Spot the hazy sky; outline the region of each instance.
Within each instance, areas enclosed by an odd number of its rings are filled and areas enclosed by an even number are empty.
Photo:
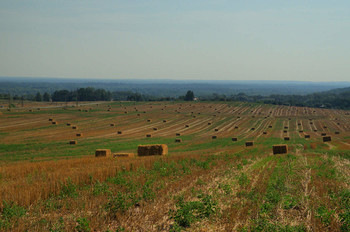
[[[286,1],[278,0],[129,0],[120,1],[62,0],[0,0],[0,76],[63,77],[88,78],[203,79],[252,80],[297,80],[320,81],[350,81],[350,0],[290,0]]]

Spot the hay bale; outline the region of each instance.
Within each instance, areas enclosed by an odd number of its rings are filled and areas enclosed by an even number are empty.
[[[53,121],[52,120],[52,124],[57,125],[58,123],[59,122]]]
[[[215,128],[214,131],[219,131],[219,129],[217,128]]]
[[[157,128],[153,128],[154,131],[157,131],[159,129]]]
[[[325,129],[327,129],[327,126],[322,127]]]
[[[321,136],[326,136],[328,134],[324,133],[321,133]]]
[[[176,143],[181,143],[182,141],[182,139],[178,138],[176,139],[175,140]]]
[[[71,140],[70,139],[69,144],[74,145],[78,144],[77,143],[77,141],[75,140]]]
[[[208,122],[208,125],[212,125],[212,123],[210,122]]]
[[[168,152],[168,148],[166,144],[158,144],[154,145],[139,145],[138,148],[138,156],[144,156],[161,155],[166,155]]]
[[[298,126],[301,126],[301,123],[298,123]]]
[[[285,142],[286,141],[289,141],[290,139],[290,137],[284,137]]]
[[[168,120],[163,120],[163,123],[166,123],[167,121]]]
[[[337,135],[341,133],[338,131],[336,131],[335,134],[337,134]]]
[[[111,157],[111,150],[109,149],[97,149],[95,152],[95,157]]]
[[[299,133],[303,133],[303,130],[299,130]]]
[[[150,134],[146,134],[147,139],[148,138],[151,138],[153,136]]]
[[[323,142],[327,142],[331,141],[331,136],[323,136],[322,139],[323,137]]]
[[[114,153],[113,156],[113,158],[130,158],[134,157],[134,153]]]
[[[283,130],[284,133],[287,133],[287,130]]]
[[[288,129],[288,126],[285,126],[284,129]]]
[[[304,138],[310,138],[312,136],[308,135],[305,135]]]
[[[81,133],[77,133],[76,136],[78,137],[82,137],[84,135]]]
[[[72,126],[72,130],[73,128],[74,130],[79,128],[76,126]]]
[[[313,123],[314,122],[310,122],[311,126]]]
[[[265,131],[262,133],[265,135],[268,133]]]
[[[238,141],[238,138],[236,137],[232,137],[232,141]]]
[[[117,134],[122,134],[122,131],[118,131]]]
[[[181,134],[180,133],[176,133],[176,136],[180,136]]]
[[[54,119],[53,118],[49,118],[49,121],[54,121]]]
[[[129,112],[127,111],[123,112],[126,114]]]
[[[115,125],[115,123],[111,123],[110,126],[114,127]]]
[[[188,126],[190,125],[185,125],[186,128],[190,127]]]
[[[254,126],[252,129],[251,127],[251,130],[255,130]]]
[[[151,119],[147,119],[147,122],[151,122],[152,120]]]
[[[217,136],[215,135],[211,137],[213,138],[211,139],[217,139]]]
[[[33,112],[32,108],[31,110],[30,108],[29,112]]]
[[[315,129],[314,128],[314,132],[317,132],[319,130]]]
[[[137,116],[142,116],[139,114],[137,114]]]
[[[288,151],[288,146],[285,144],[280,144],[278,145],[273,145],[273,154],[286,154]]]
[[[245,141],[245,146],[248,147],[249,146],[253,146],[254,142],[253,144],[253,141],[247,141],[246,143]]]
[[[269,128],[272,128],[272,125],[269,125]]]
[[[71,126],[71,123],[68,123],[65,125],[70,126]]]

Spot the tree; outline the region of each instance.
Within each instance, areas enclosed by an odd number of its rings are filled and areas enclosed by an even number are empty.
[[[40,92],[37,92],[36,96],[35,97],[35,101],[41,102],[42,100],[42,94],[41,96]]]
[[[187,101],[193,101],[194,99],[194,95],[193,91],[189,90],[188,90],[185,96],[184,100]]]
[[[43,96],[43,101],[49,102],[51,97],[50,98],[50,94],[46,92],[45,92]]]

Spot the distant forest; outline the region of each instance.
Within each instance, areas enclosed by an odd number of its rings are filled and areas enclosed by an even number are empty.
[[[312,107],[322,108],[345,109],[350,109],[350,88],[335,89],[333,90],[305,95],[279,95],[275,94],[268,96],[256,95],[250,96],[244,93],[233,94],[228,96],[221,94],[214,94],[203,97],[196,98],[194,91],[190,90],[178,97],[160,97],[138,93],[131,91],[116,91],[112,92],[101,89],[95,89],[91,87],[88,87],[70,91],[68,90],[56,90],[51,94],[47,92],[42,94],[39,92],[35,95],[10,96],[9,94],[0,94],[0,99],[26,100],[54,102],[79,101],[185,101],[190,101],[194,100],[205,101],[231,101],[252,102],[269,104],[293,106]]]

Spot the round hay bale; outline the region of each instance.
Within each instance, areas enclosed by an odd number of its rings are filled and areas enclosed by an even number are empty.
[[[69,144],[74,145],[78,144],[77,143],[77,141],[75,140],[71,140],[70,139]]]
[[[215,135],[211,137],[213,138],[211,139],[217,139],[217,136]]]
[[[232,141],[238,141],[238,138],[236,137],[232,137]]]
[[[76,136],[79,137],[83,137],[83,134],[81,133],[77,133]]]
[[[147,139],[148,138],[152,137],[152,135],[150,134],[146,134]]]
[[[182,141],[182,139],[178,138],[176,139],[175,140],[176,143],[181,143]]]
[[[122,131],[118,131],[117,134],[122,134]]]
[[[180,136],[181,134],[180,133],[176,133],[176,136]]]

